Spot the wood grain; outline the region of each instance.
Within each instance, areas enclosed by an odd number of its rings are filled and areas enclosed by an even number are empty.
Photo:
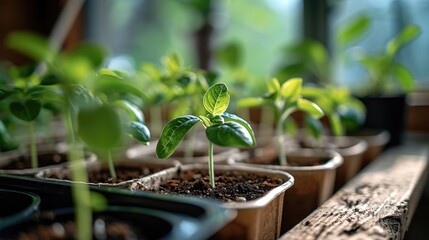
[[[428,148],[426,144],[416,143],[409,143],[402,146],[391,149],[382,154],[379,158],[366,168],[319,208],[280,238],[282,239],[402,239],[408,227],[423,189],[428,172]]]

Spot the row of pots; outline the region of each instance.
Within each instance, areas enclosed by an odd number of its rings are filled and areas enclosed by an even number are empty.
[[[362,140],[354,138],[342,138],[342,143],[345,139],[346,144],[338,144],[338,137],[332,143],[337,142],[335,151],[324,149],[302,149],[292,144],[288,151],[288,159],[290,164],[286,166],[275,165],[268,160],[259,160],[259,156],[268,156],[273,152],[271,148],[275,145],[270,141],[259,141],[259,148],[243,151],[218,148],[215,159],[217,163],[230,164],[226,166],[216,165],[216,176],[226,171],[235,171],[241,174],[249,171],[258,175],[268,175],[272,177],[282,179],[282,184],[270,191],[261,198],[257,200],[243,202],[221,203],[222,209],[233,209],[238,213],[236,218],[216,233],[215,237],[223,238],[264,239],[275,239],[292,227],[310,213],[331,196],[334,190],[339,188],[358,172],[362,166],[362,161],[368,157],[374,157],[374,151],[380,151],[382,145],[366,148],[367,144]],[[173,156],[174,159],[179,159],[183,164],[175,160],[154,160],[154,152],[149,148],[139,146],[128,150],[128,160],[119,161],[116,166],[130,164],[135,167],[150,167],[162,170],[148,176],[137,179],[123,181],[119,183],[93,183],[91,187],[107,186],[135,190],[143,186],[150,187],[177,176],[189,169],[206,170],[208,164],[187,164],[191,160],[177,156]],[[52,184],[70,184],[69,180],[52,180],[52,176],[68,179],[68,173],[67,166],[58,166],[38,171],[36,175],[39,181],[46,181]],[[88,170],[93,173],[103,168],[101,164],[92,160],[88,160]],[[192,161],[206,162],[207,158],[193,156]],[[7,169],[0,172],[7,173]],[[205,147],[199,146],[200,142],[195,147]],[[92,159],[89,154],[88,159]]]

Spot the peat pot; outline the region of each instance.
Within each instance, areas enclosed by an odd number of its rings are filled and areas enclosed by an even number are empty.
[[[9,226],[20,222],[30,218],[33,213],[39,208],[40,202],[40,197],[34,194],[29,193],[20,191],[8,190],[0,188],[0,230],[1,230]]]
[[[169,168],[176,168],[181,164],[178,161],[170,159],[163,160],[157,159],[144,159],[136,160],[123,159],[123,160],[115,162],[115,169],[117,176],[116,180],[112,179],[108,168],[107,163],[95,162],[86,165],[89,182],[88,184],[100,187],[102,186],[107,187],[114,187],[127,188],[132,182],[160,171]],[[52,181],[60,181],[71,182],[71,171],[70,166],[59,167],[51,168],[40,171],[36,174],[36,178],[46,179]]]
[[[223,202],[221,206],[229,209],[233,209],[237,211],[237,217],[214,235],[213,239],[278,239],[280,232],[284,195],[287,189],[293,185],[294,179],[290,174],[280,171],[244,166],[215,165],[215,176],[227,176],[231,175],[238,176],[247,176],[252,175],[267,179],[273,179],[280,182],[278,186],[268,183],[264,184],[271,184],[273,188],[257,199],[246,201],[236,197],[237,201],[231,201]],[[146,190],[159,188],[163,183],[171,181],[174,178],[186,178],[186,175],[190,172],[202,173],[207,171],[207,164],[188,164],[180,167],[179,170],[169,169],[158,173],[150,177],[144,178],[130,185],[132,190]],[[205,173],[198,176],[189,176],[196,180],[193,186],[198,187],[201,183],[201,178]],[[245,184],[238,183],[231,186],[235,189],[242,189]]]
[[[367,144],[367,150],[364,152],[361,167],[361,169],[365,167],[373,161],[383,150],[390,138],[390,134],[387,130],[379,129],[371,129],[360,129],[349,133],[348,135],[352,137],[358,138],[364,140]]]
[[[60,144],[42,144],[44,145],[39,145],[37,149],[39,166],[38,168],[31,168],[31,160],[30,151],[22,150],[17,150],[12,152],[0,154],[0,173],[7,174],[16,174],[21,175],[34,176],[37,172],[54,167],[63,167],[68,165],[67,156],[67,146]],[[86,152],[85,155],[85,161],[88,163],[95,162],[97,158],[94,154]]]
[[[242,159],[252,159],[241,162],[237,162],[237,164],[283,171],[289,173],[294,177],[295,181],[294,185],[286,192],[283,209],[282,228],[282,234],[290,229],[323,203],[333,194],[335,179],[337,169],[343,164],[343,159],[341,155],[334,151],[321,149],[301,148],[289,148],[287,151],[287,160],[288,164],[283,166],[278,165],[277,159],[270,161],[266,161],[260,158],[254,159],[247,157],[248,152],[243,152],[244,156],[238,157]]]
[[[360,171],[363,159],[364,154],[367,148],[367,144],[364,140],[353,137],[343,136],[339,137],[327,137],[327,143],[326,148],[333,150],[339,153],[343,158],[343,164],[338,167],[336,176],[335,181],[334,191],[338,190]]]

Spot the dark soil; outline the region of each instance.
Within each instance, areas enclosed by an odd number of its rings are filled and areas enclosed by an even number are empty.
[[[38,163],[39,167],[43,167],[47,166],[52,165],[63,163],[67,161],[67,155],[64,153],[40,153],[38,156]],[[22,156],[17,159],[18,160],[12,161],[8,164],[2,167],[2,169],[9,170],[17,170],[28,169],[32,168],[31,163],[31,156],[30,155],[26,156]]]
[[[159,189],[150,189],[149,191],[165,194],[171,194],[190,195],[202,198],[206,197],[220,200],[226,202],[242,202],[254,200],[261,197],[267,192],[283,183],[283,179],[273,178],[252,174],[245,174],[232,171],[228,172],[223,172],[222,175],[218,173],[215,177],[216,188],[212,188],[209,184],[209,177],[207,172],[195,171],[185,171],[181,173],[181,177],[167,180],[160,185]]]
[[[120,165],[115,167],[117,178],[113,179],[110,174],[109,169],[105,166],[96,171],[97,170],[92,170],[88,172],[89,183],[110,183],[115,184],[134,179],[138,179],[149,175],[159,171],[164,170],[159,167],[146,167],[128,166]],[[71,179],[69,174],[64,174],[60,172],[52,174],[46,177],[67,180]]]
[[[59,222],[55,222],[48,224],[36,224],[32,225],[25,229],[22,229],[19,234],[15,239],[26,240],[53,239],[76,239],[76,227],[74,221],[68,220],[70,221]],[[128,223],[112,218],[113,217],[100,216],[94,221],[93,230],[93,239],[139,239],[139,234],[138,230],[132,228]]]

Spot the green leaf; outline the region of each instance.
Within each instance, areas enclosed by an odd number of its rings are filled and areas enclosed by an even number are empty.
[[[223,83],[217,83],[208,89],[203,98],[203,104],[205,108],[210,114],[215,115],[219,115],[225,112],[228,107],[230,99],[230,95],[229,95],[227,86]]]
[[[16,117],[21,120],[30,122],[37,118],[40,112],[42,107],[42,103],[40,101],[33,99],[29,99],[31,100],[21,101],[15,101],[10,103],[9,107],[12,114]]]
[[[211,126],[212,124],[212,123],[208,117],[204,116],[200,115],[202,116],[199,116],[199,117],[203,123],[205,127]]]
[[[334,113],[333,113],[329,115],[328,114],[329,123],[330,121],[331,130],[334,136],[343,136],[344,134],[344,128],[342,124],[341,120],[338,114]]]
[[[101,211],[105,209],[108,205],[108,201],[107,200],[102,194],[92,191],[90,193],[91,201],[91,205],[93,210],[97,212],[97,211]]]
[[[364,14],[362,14],[355,18],[351,21],[345,25],[342,26],[338,32],[336,36],[337,41],[341,44],[343,45],[347,45],[358,39],[359,37],[363,36],[364,33],[366,33],[371,23],[371,20],[368,15]]]
[[[115,147],[119,146],[121,139],[121,135],[122,131],[120,118],[117,112],[111,106],[105,105],[91,107],[85,108],[80,110],[78,114],[78,131],[79,135],[85,143],[89,146],[98,150],[109,150]]]
[[[325,97],[325,93],[321,88],[311,87],[303,87],[301,91],[301,95],[304,97],[309,98],[321,98]]]
[[[53,85],[57,84],[61,82],[59,78],[56,75],[52,74],[48,74],[46,75],[41,78],[41,82],[40,85]]]
[[[201,119],[195,116],[191,115],[188,115],[180,117],[171,120],[165,125],[162,131],[156,147],[156,154],[158,158],[166,158],[171,156],[186,134],[196,123],[201,122]]]
[[[236,107],[243,107],[241,108],[250,107],[256,107],[263,106],[267,103],[261,98],[242,98],[244,99],[239,99],[236,105],[238,106]]]
[[[142,99],[149,99],[146,95],[135,86],[136,84],[125,76],[121,75],[114,71],[107,69],[101,69],[97,79],[96,86],[96,90],[101,92],[105,92],[126,93],[132,94]]]
[[[216,50],[215,54],[217,61],[231,68],[235,68],[239,66],[241,64],[242,52],[241,48],[240,50],[240,45],[236,42],[231,42],[221,47]]]
[[[55,54],[53,50],[50,49],[49,44],[47,39],[41,35],[30,32],[20,31],[18,32],[14,32],[8,35],[6,41],[6,45],[11,48],[21,53],[38,61],[44,61],[51,62]]]
[[[408,43],[412,40],[416,38],[420,33],[420,28],[414,25],[407,25],[397,36],[390,40],[386,46],[386,54],[392,57],[394,57],[397,53],[401,47]]]
[[[365,110],[362,106],[352,103],[346,103],[348,104],[343,104],[339,106],[337,112],[340,118],[342,125],[348,130],[352,130],[357,128],[364,123],[365,119]]]
[[[312,117],[316,119],[322,118],[324,114],[322,110],[319,106],[312,102],[306,99],[299,99],[297,103],[297,107],[308,114]]]
[[[400,85],[403,91],[408,92],[414,90],[415,86],[414,78],[410,70],[405,66],[399,63],[395,63],[392,67],[392,72],[395,77]]]
[[[256,146],[256,141],[255,137],[254,132],[250,124],[242,118],[234,114],[228,113],[226,112],[222,114],[223,119],[224,117],[225,122],[233,122],[237,123],[246,128],[246,129],[251,136],[252,137],[253,145],[254,146]]]
[[[307,115],[306,114],[304,121],[304,126],[307,133],[312,137],[319,140],[322,135],[323,126],[322,125],[320,121],[313,118]]]
[[[99,45],[93,43],[89,43],[87,42],[85,43],[80,43],[74,48],[72,50],[68,55],[68,57],[75,58],[84,58],[88,60],[90,62],[93,69],[98,68],[103,63],[106,56],[106,50],[102,47]]]
[[[277,78],[273,78],[267,82],[268,92],[271,93],[279,93],[281,88],[281,86]]]
[[[239,124],[235,122],[227,122],[223,124],[212,125],[206,129],[206,135],[209,140],[214,144],[221,146],[230,147],[247,147],[254,146],[254,142],[249,132],[246,128]]]
[[[150,132],[146,125],[140,122],[139,122],[134,121],[130,122],[129,132],[133,138],[147,145],[149,144],[150,138]]]
[[[0,89],[0,100],[6,99],[7,98],[12,95],[15,91],[11,90],[4,89]]]
[[[119,107],[127,112],[128,116],[128,118],[132,120],[132,121],[136,121],[142,123],[144,123],[144,115],[142,111],[136,106],[128,101],[122,100],[118,100],[113,103],[114,105]]]
[[[285,98],[289,103],[292,103],[296,101],[300,98],[301,94],[302,84],[302,79],[300,78],[293,78],[288,80],[282,85],[281,90],[281,96]]]

